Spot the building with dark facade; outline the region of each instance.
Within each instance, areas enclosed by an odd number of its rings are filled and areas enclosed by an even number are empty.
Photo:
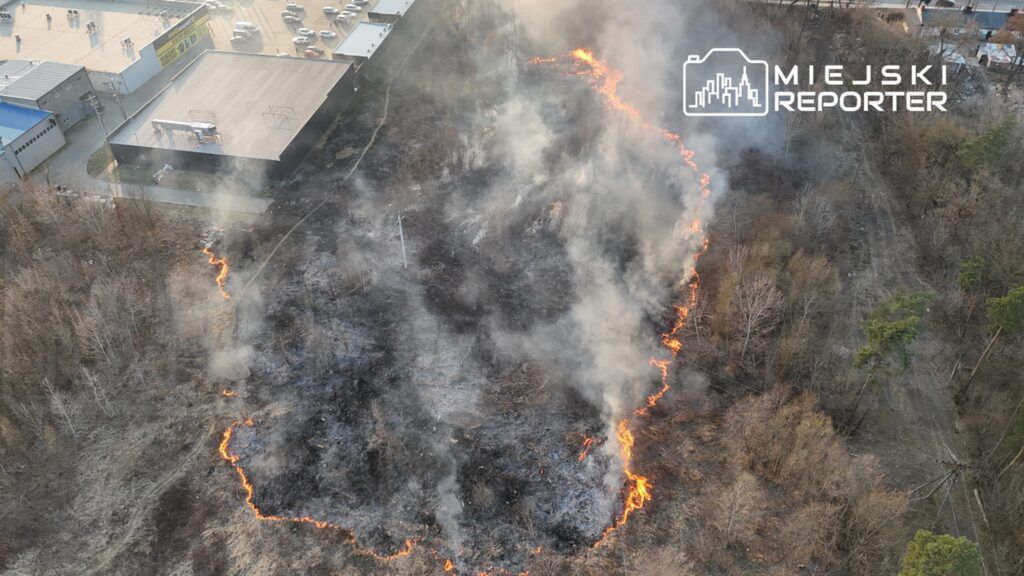
[[[206,51],[180,73],[157,95],[111,134],[109,142],[114,155],[120,164],[148,164],[158,167],[167,164],[180,169],[261,171],[272,179],[281,179],[290,175],[353,96],[355,71],[350,64],[326,60],[214,51]]]

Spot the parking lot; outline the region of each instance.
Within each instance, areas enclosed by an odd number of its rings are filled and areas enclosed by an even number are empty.
[[[273,54],[282,53],[293,55],[302,54],[302,49],[296,47],[292,41],[299,27],[308,28],[318,33],[312,43],[325,51],[324,58],[329,58],[331,52],[358,22],[367,20],[367,11],[376,5],[377,0],[371,0],[363,8],[356,19],[345,25],[335,24],[334,17],[324,14],[323,8],[330,7],[341,11],[351,0],[243,0],[233,3],[222,0],[232,11],[211,11],[210,26],[215,46],[219,50]],[[239,21],[249,22],[260,28],[260,33],[244,43],[231,43],[233,24]],[[294,12],[300,19],[301,25],[287,25],[281,15],[292,1],[302,5],[304,10]],[[332,31],[338,36],[332,39],[323,39],[318,36],[320,31]]]

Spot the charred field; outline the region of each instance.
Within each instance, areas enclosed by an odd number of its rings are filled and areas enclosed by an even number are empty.
[[[524,62],[483,83],[469,70],[501,61],[490,43],[466,42],[427,39],[388,92],[388,123],[364,158],[358,152],[383,112],[384,74],[349,119],[340,121],[293,184],[280,192],[277,224],[255,232],[271,240],[306,210],[327,199],[280,250],[258,282],[263,295],[261,318],[251,322],[240,308],[238,339],[252,343],[251,373],[239,387],[239,414],[226,447],[254,489],[251,501],[261,516],[312,520],[349,533],[373,555],[387,557],[421,545],[466,573],[524,570],[528,559],[543,549],[569,557],[592,546],[621,519],[630,483],[624,478],[614,423],[662,386],[658,369],[648,363],[670,321],[663,306],[686,270],[662,267],[671,250],[683,265],[696,247],[678,238],[679,214],[696,215],[695,179],[673,154],[649,154],[658,139],[626,124],[602,127],[606,111],[585,82]],[[510,144],[506,134],[521,117],[502,118],[509,108],[541,127],[564,126],[550,145]],[[242,258],[233,266],[242,277],[259,263]],[[535,95],[528,112],[517,99],[523,90]],[[361,162],[355,179],[337,184],[359,158]],[[635,220],[644,218],[653,226],[643,233]],[[594,169],[596,155],[613,161]],[[614,143],[624,133],[629,144]]]
[[[1019,128],[960,107],[947,116],[802,114],[718,122],[681,116],[681,63],[711,46],[736,45],[788,66],[926,61],[930,52],[871,9],[829,4],[655,1],[640,11],[578,0],[432,0],[427,31],[398,38],[386,57],[361,70],[358,94],[288,181],[267,188],[273,203],[263,216],[162,206],[128,198],[102,202],[27,188],[0,195],[4,352],[0,387],[0,572],[6,575],[341,576],[791,576],[895,575],[924,528],[949,534],[967,552],[980,550],[992,573],[1011,574],[1019,555],[1020,411],[1014,392],[1020,335],[990,336],[984,307],[1019,282],[1019,214],[980,202],[991,194],[1010,204],[1017,167],[991,150]],[[870,346],[873,327],[893,316],[914,331],[893,350]],[[996,230],[1005,238],[998,254],[974,259]]]

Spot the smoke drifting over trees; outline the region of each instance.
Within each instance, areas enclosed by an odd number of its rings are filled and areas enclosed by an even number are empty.
[[[981,516],[967,485],[1006,505],[968,533],[988,562],[1012,559],[1020,435],[1009,410],[985,424],[975,411],[1009,397],[1016,332],[991,338],[977,306],[1014,292],[1020,253],[1014,235],[947,292],[936,278],[916,276],[913,236],[942,240],[941,265],[984,237],[974,213],[990,185],[975,172],[1013,177],[1015,168],[986,161],[993,137],[968,138],[962,155],[948,142],[904,119],[846,119],[827,114],[715,122],[687,120],[680,113],[682,61],[713,46],[732,46],[781,62],[866,58],[874,50],[910,60],[923,56],[869,13],[767,5],[665,1],[624,7],[609,1],[438,1],[429,34],[401,39],[389,61],[363,78],[359,99],[320,143],[294,179],[275,190],[271,213],[252,222],[125,201],[110,205],[23,189],[4,196],[4,350],[0,413],[0,499],[7,524],[0,532],[0,569],[12,574],[504,574],[894,574],[917,526],[964,531],[965,512]],[[938,288],[900,375],[879,370],[870,387],[853,363],[865,319],[893,294],[919,292],[926,281]],[[980,449],[996,456],[983,467],[971,467],[929,363],[951,380],[943,326],[950,321],[981,344],[997,339],[963,410]],[[897,206],[889,181],[903,184],[909,207],[930,192],[904,175],[963,156],[955,178],[969,178],[972,198],[944,194],[918,223]],[[872,151],[874,145],[907,149],[896,171]],[[205,246],[230,266],[222,291]],[[607,69],[568,54],[586,45]],[[990,425],[1002,433],[996,443],[980,432]],[[968,359],[984,357],[964,340]]]

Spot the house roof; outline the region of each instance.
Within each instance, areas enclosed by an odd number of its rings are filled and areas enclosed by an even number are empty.
[[[50,113],[45,111],[6,103],[0,103],[0,139],[6,144],[11,142],[48,117]]]
[[[69,78],[81,70],[84,66],[47,61],[11,60],[0,65],[0,96],[4,96],[35,101],[59,86]]]

